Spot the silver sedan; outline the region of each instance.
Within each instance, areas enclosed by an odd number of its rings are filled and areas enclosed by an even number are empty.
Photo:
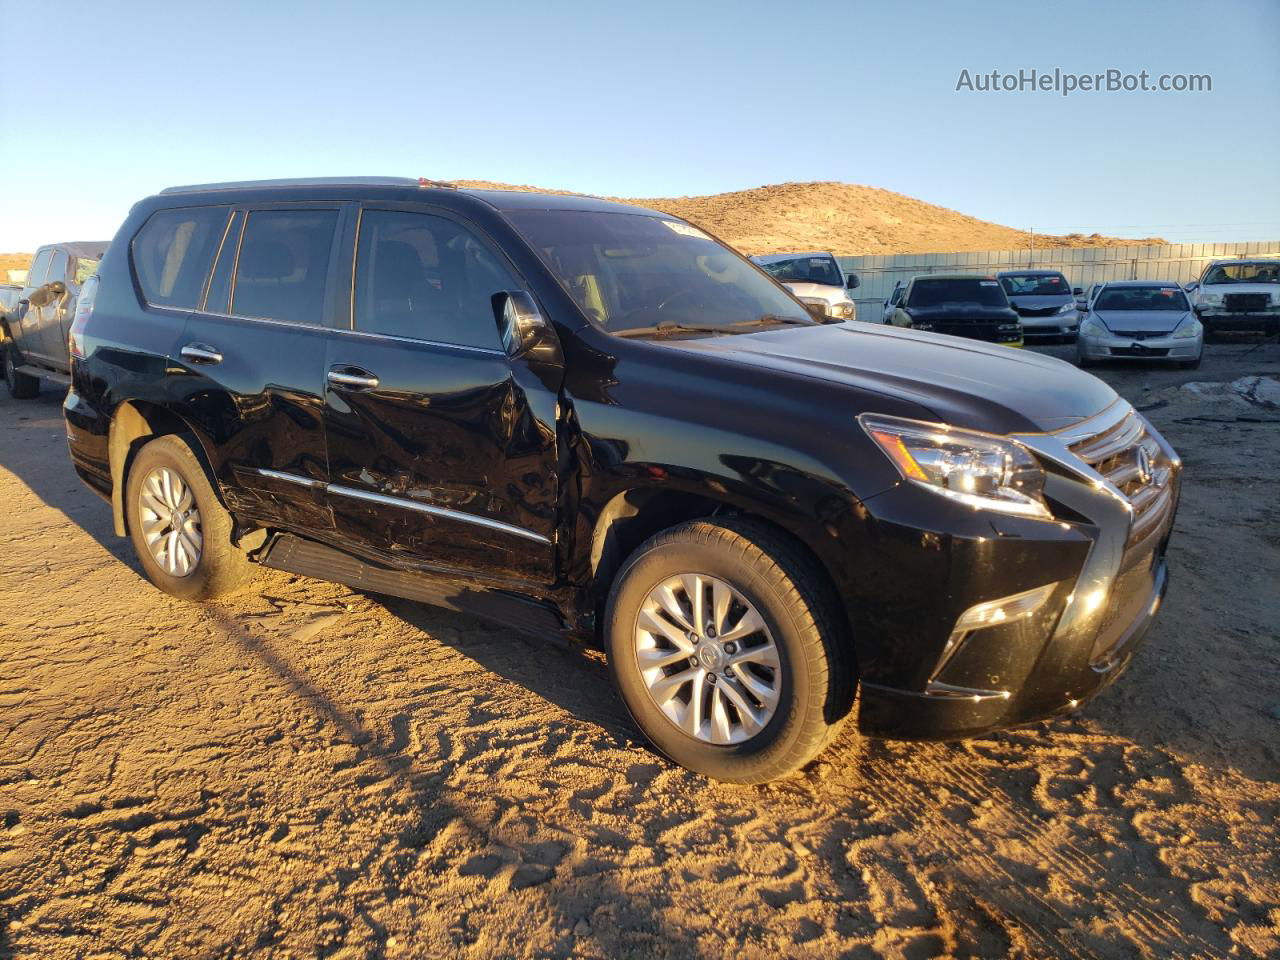
[[[1183,291],[1176,283],[1157,281],[1123,281],[1108,283],[1095,296],[1081,325],[1077,342],[1077,363],[1084,368],[1099,361],[1121,358],[1175,362],[1184,367],[1198,367],[1203,353],[1203,326],[1196,317]]]

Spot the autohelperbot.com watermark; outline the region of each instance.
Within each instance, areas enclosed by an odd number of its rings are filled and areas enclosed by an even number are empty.
[[[1032,68],[1008,72],[995,70],[978,72],[962,69],[955,85],[956,92],[1035,93],[1055,93],[1065,97],[1078,92],[1095,93],[1173,92],[1178,93],[1212,93],[1213,81],[1211,74],[1181,73],[1152,73],[1146,70],[1131,72],[1114,68],[1092,73],[1077,73],[1055,68],[1051,71],[1043,71]]]

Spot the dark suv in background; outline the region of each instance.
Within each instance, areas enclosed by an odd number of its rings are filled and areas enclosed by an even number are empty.
[[[75,242],[42,246],[35,254],[24,286],[16,303],[0,320],[0,345],[3,349],[3,369],[6,386],[13,397],[23,399],[36,396],[42,376],[63,386],[69,382],[68,336],[73,312],[83,285],[91,278],[108,245],[104,242]]]
[[[733,782],[762,782],[800,767],[831,740],[860,687],[859,729],[878,736],[955,737],[1068,711],[1115,678],[1129,661],[1167,585],[1164,555],[1178,500],[1180,461],[1145,419],[1099,380],[1057,360],[909,329],[821,322],[775,280],[692,224],[651,210],[577,197],[459,189],[424,181],[352,179],[173,188],[135,205],[84,296],[72,331],[73,383],[64,406],[71,457],[79,476],[111,502],[117,534],[130,536],[147,577],[171,594],[199,601],[245,584],[257,564],[486,615],[530,631],[602,643],[623,701],[657,749],[690,768]]]
[[[890,321],[893,325],[957,336],[1015,347],[1023,346],[1023,328],[1000,283],[994,277],[968,274],[931,274],[913,277],[907,284]]]

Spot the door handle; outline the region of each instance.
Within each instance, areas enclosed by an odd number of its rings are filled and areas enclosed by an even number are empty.
[[[196,364],[217,364],[222,362],[224,356],[216,348],[203,343],[192,343],[181,347],[180,356],[184,359]]]
[[[331,384],[358,390],[367,390],[376,389],[380,382],[378,377],[358,367],[346,366],[338,366],[330,369],[327,374],[327,380]]]

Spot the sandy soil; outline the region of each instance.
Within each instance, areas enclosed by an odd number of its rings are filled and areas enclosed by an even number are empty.
[[[232,601],[195,607],[166,597],[144,582],[125,542],[112,537],[107,507],[78,483],[66,460],[56,394],[0,407],[0,955],[37,958],[193,957],[587,957],[1280,956],[1280,409],[1177,385],[1280,373],[1280,347],[1216,346],[1200,372],[1132,370],[1105,372],[1163,428],[1187,460],[1187,486],[1171,555],[1174,583],[1158,625],[1127,676],[1072,718],[952,745],[862,742],[850,731],[805,775],[769,788],[722,788],[669,765],[646,749],[611,693],[599,655],[547,646],[458,615],[270,572]]]

